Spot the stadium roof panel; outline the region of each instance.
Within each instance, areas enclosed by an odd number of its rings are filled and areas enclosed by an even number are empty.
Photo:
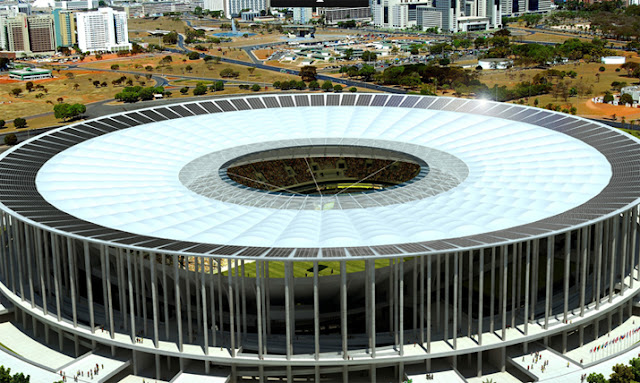
[[[40,223],[43,228],[71,233],[92,240],[160,251],[209,252],[215,256],[281,259],[301,258],[364,259],[378,254],[386,256],[470,249],[489,243],[508,243],[586,224],[638,202],[640,186],[632,172],[640,166],[637,140],[611,128],[579,118],[533,108],[484,101],[412,96],[315,94],[232,98],[159,107],[108,116],[48,132],[0,155],[3,184],[0,197],[6,211]],[[390,149],[417,157],[429,165],[428,175],[406,185],[372,193],[331,196],[306,196],[265,192],[232,184],[219,169],[231,160],[258,151],[323,144]],[[613,148],[626,148],[620,154]]]

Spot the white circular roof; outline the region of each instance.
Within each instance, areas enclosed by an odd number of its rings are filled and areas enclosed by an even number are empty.
[[[605,156],[585,142],[562,133],[523,122],[481,115],[438,110],[366,106],[300,106],[292,108],[272,108],[199,115],[143,124],[96,137],[72,146],[49,159],[38,171],[35,182],[42,197],[56,208],[78,218],[104,227],[141,235],[181,241],[227,245],[296,248],[371,246],[440,240],[498,231],[546,219],[582,205],[600,193],[612,178],[612,167]],[[316,197],[278,196],[236,188],[225,182],[224,186],[236,199],[206,197],[191,190],[180,181],[179,172],[195,159],[218,152],[225,153],[227,161],[251,148],[317,144],[324,141],[334,143],[343,140],[353,146],[360,142],[400,151],[407,147],[424,148],[425,162],[445,175],[450,169],[445,161],[429,157],[429,153],[442,152],[454,157],[468,167],[467,177],[457,177],[456,186],[433,193],[434,179],[429,177],[431,192],[422,195],[419,183],[380,192],[377,196],[398,203],[362,204],[349,195]],[[290,208],[282,199],[289,199],[300,208]],[[407,199],[409,193],[418,198]]]

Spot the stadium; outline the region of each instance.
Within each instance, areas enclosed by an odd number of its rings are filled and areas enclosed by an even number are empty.
[[[506,361],[514,350],[526,353],[532,345],[543,344],[564,354],[591,341],[632,317],[638,289],[638,206],[640,202],[640,141],[622,132],[586,119],[527,106],[442,97],[372,94],[284,94],[224,98],[153,107],[110,115],[48,131],[0,155],[1,242],[0,291],[15,307],[15,322],[34,333],[43,333],[52,345],[73,341],[77,355],[99,347],[130,356],[132,373],[151,369],[155,378],[166,380],[185,369],[229,376],[231,381],[266,381],[276,376],[305,381],[401,381],[412,374],[424,375],[446,363],[466,377],[483,375],[489,368],[512,369]],[[526,371],[514,371],[514,376],[527,381]]]

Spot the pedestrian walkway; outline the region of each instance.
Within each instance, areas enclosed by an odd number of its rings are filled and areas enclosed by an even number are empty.
[[[458,383],[463,383],[466,381],[458,375],[455,371],[451,370],[447,371],[434,372],[428,378],[426,373],[410,375],[407,377],[412,380],[413,383],[424,383],[428,382],[430,383],[435,382]]]
[[[73,377],[77,376],[85,380],[96,382],[103,382],[127,366],[126,362],[110,358],[95,354],[89,354],[81,358],[77,359],[71,363],[63,367],[61,370],[67,378],[68,380],[73,381]]]
[[[35,366],[16,357],[4,351],[0,350],[0,364],[6,368],[10,368],[12,375],[19,372],[30,376],[30,381],[33,382],[52,383],[60,380],[60,376],[51,371],[49,371],[43,368]]]
[[[552,351],[541,346],[535,347],[530,347],[530,352],[523,355],[515,355],[511,357],[513,362],[534,375],[540,380],[565,375],[570,372],[582,371],[582,368],[577,364],[569,361],[560,355]]]
[[[72,362],[74,358],[52,349],[27,335],[10,322],[0,323],[0,343],[17,354],[29,360],[32,360],[56,371],[61,366],[67,365]]]
[[[512,375],[507,372],[495,372],[497,373],[486,374],[481,377],[475,377],[467,379],[467,383],[483,383],[487,382],[498,383],[521,383],[521,381]],[[442,382],[449,383],[449,381],[444,380],[437,382]]]
[[[196,382],[201,383],[227,383],[229,376],[220,376],[204,375],[185,373],[181,373],[172,379],[171,383],[192,383]]]
[[[610,359],[589,367],[560,376],[549,378],[540,379],[539,382],[552,383],[581,382],[581,375],[587,376],[592,373],[602,373],[607,379],[612,372],[612,367],[617,364],[627,364],[633,358],[640,356],[640,348],[637,344],[635,347],[621,354]]]
[[[128,376],[118,382],[119,383],[169,383],[169,382],[161,380],[154,379],[133,375],[128,375]]]
[[[640,341],[640,317],[636,316],[632,316],[620,326],[615,326],[615,330],[601,336],[597,339],[577,348],[567,352],[566,356],[577,362],[582,361],[581,365],[587,365],[609,357],[627,349],[633,346],[636,342]]]

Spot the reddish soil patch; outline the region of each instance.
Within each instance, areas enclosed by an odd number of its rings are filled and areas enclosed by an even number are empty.
[[[599,103],[595,103],[590,100],[588,100],[585,104],[588,109],[592,111],[594,116],[603,116],[607,117],[612,116],[614,113],[618,118],[623,116],[625,117],[640,118],[640,109],[636,108],[632,108],[624,106],[618,106],[609,104]]]
[[[275,50],[273,49],[261,49],[259,50],[254,50],[253,53],[259,60],[266,60],[269,56],[275,52]]]

